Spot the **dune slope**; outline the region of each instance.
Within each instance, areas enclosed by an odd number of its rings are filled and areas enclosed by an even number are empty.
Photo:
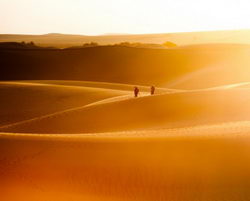
[[[148,96],[139,98],[119,99],[110,102],[106,101],[98,104],[92,104],[88,106],[60,112],[47,116],[36,119],[15,124],[0,129],[2,131],[6,132],[29,133],[81,133],[102,132],[145,129],[171,128],[191,126],[206,124],[211,124],[221,122],[239,121],[250,120],[250,88],[237,88],[221,89],[180,92],[175,92],[154,96]]]
[[[55,135],[45,136],[9,134],[0,134],[0,192],[2,201],[14,201],[24,197],[26,201],[41,201],[45,199],[57,201],[79,200],[104,201],[134,201],[141,200],[188,201],[199,200],[203,201],[222,200],[228,201],[249,200],[249,182],[250,176],[249,171],[249,136],[240,135],[240,128],[244,129],[246,125],[249,133],[249,123],[235,125],[237,129],[228,136],[224,136],[229,129],[217,129],[219,136],[203,137],[201,132],[216,133],[216,128],[205,127],[199,130],[200,136],[195,138],[192,134],[195,129],[189,130],[189,137],[184,136],[188,133],[179,132],[179,136],[168,136],[168,131],[161,131],[161,137],[156,137],[150,130],[145,134],[135,133],[129,137],[115,136],[104,137],[98,136],[70,135]],[[227,128],[227,124],[221,127]]]
[[[101,88],[88,87],[84,87],[84,84],[80,87],[67,85],[67,82],[62,81],[60,85],[42,83],[36,82],[38,83],[21,82],[17,81],[15,82],[0,82],[0,111],[1,109],[0,118],[0,126],[41,116],[64,110],[82,106],[89,104],[93,102],[117,96],[123,96],[132,93],[128,91],[116,89],[116,90]],[[134,88],[130,85],[131,90]]]
[[[172,88],[187,88],[189,89],[213,87],[215,86],[249,81],[250,73],[248,56],[250,52],[250,45],[214,44],[206,45],[186,46],[164,50],[154,49],[127,48],[125,47],[99,47],[71,50],[8,50],[4,49],[0,50],[0,63],[1,67],[0,80],[7,80],[78,80],[97,81],[113,83],[119,83],[145,85],[154,85]]]
[[[137,85],[125,84],[115,83],[103,82],[83,81],[79,81],[61,80],[25,80],[22,82],[30,83],[47,84],[68,86],[83,87],[97,88],[104,89],[126,91],[130,94],[133,90],[135,86],[139,87],[141,92],[148,92],[148,94],[150,90],[150,86]],[[157,87],[157,93],[171,92],[182,91],[182,90],[171,89],[165,88],[161,88]]]
[[[249,83],[241,83],[208,89],[184,91],[163,89],[157,89],[158,94],[154,96],[148,96],[148,87],[143,88],[140,98],[133,98],[131,91],[132,85],[124,85],[104,83],[57,81],[17,81],[15,82],[1,82],[0,89],[5,96],[0,98],[3,103],[1,110],[15,117],[19,113],[25,116],[26,120],[0,127],[0,189],[1,201],[42,201],[46,200],[61,201],[73,200],[78,201],[86,200],[95,201],[191,201],[195,200],[206,201],[222,200],[229,201],[248,200],[249,196],[250,180],[249,168],[250,152],[249,148],[250,142],[250,92]],[[40,115],[41,111],[48,113],[34,118],[33,115]],[[60,96],[61,105],[56,103]]]
[[[190,72],[167,84],[166,87],[170,88],[187,89],[201,89],[211,87],[217,87],[215,86],[244,82],[249,82],[250,71],[249,68],[250,63],[249,60],[249,54],[250,52],[247,46],[240,48],[236,46],[238,45],[232,46],[228,46],[218,45],[216,50],[216,45],[212,48],[208,46],[200,46],[201,49],[205,49],[208,51],[215,51],[227,53],[222,57],[225,59],[218,60],[210,65],[205,65],[201,68],[197,69],[192,72]],[[225,48],[229,48],[232,50],[225,50]]]
[[[13,49],[0,48],[0,81],[0,93],[0,201],[160,201],[247,201],[250,197],[250,68],[250,45],[232,44],[199,44],[166,49],[149,49],[106,46],[80,49]],[[67,36],[55,34],[42,36],[0,36],[0,40],[28,40],[32,39],[44,45],[51,42],[63,46],[88,40],[98,39],[104,44],[125,39],[129,41],[153,41],[159,43],[165,39],[184,44],[207,42],[247,42],[249,31],[231,32],[225,38],[225,32],[194,34],[194,33],[159,35],[106,36],[100,37]],[[141,89],[139,98],[133,98],[133,89],[136,84]],[[149,96],[150,85],[157,86],[155,96]]]

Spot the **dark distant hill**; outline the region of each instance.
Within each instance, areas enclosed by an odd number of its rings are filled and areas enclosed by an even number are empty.
[[[52,47],[40,47],[36,45],[32,42],[27,43],[23,42],[19,43],[20,42],[0,42],[0,49],[11,49],[15,50],[20,49],[31,49],[29,50],[36,49],[56,49]]]
[[[141,48],[161,49],[172,48],[174,47],[168,46],[164,44],[154,44],[146,43],[148,44],[140,43],[134,43],[124,42],[122,43],[111,45],[108,46],[126,47]],[[79,49],[91,47],[103,46],[96,43],[92,42],[90,43],[86,43],[80,46],[76,46],[65,48],[63,49]]]
[[[221,65],[225,66],[224,77],[227,77],[227,71],[230,73],[231,79],[229,83],[232,81],[245,81],[250,80],[249,72],[245,70],[249,63],[250,45],[235,45],[227,44],[215,45],[202,45],[188,46],[171,49],[153,49],[135,48],[115,46],[104,46],[79,49],[56,49],[52,50],[46,49],[0,49],[0,80],[71,80],[101,81],[108,82],[126,83],[137,84],[165,86],[169,83],[183,76],[201,69],[206,69],[209,73],[211,69],[220,69]],[[243,77],[237,77],[232,69],[237,69],[237,73],[241,68]],[[215,80],[211,77],[212,85],[224,84],[220,82],[221,79]],[[202,82],[202,76],[207,79],[210,73],[199,76]],[[184,78],[186,80],[191,78]]]
[[[85,43],[96,42],[101,45],[107,45],[121,43],[121,42],[140,43],[162,44],[168,41],[170,41],[178,45],[202,44],[207,43],[246,43],[250,44],[250,30],[239,30],[235,31],[215,31],[201,32],[179,33],[157,34],[127,34],[109,35],[91,36],[79,35],[59,34],[57,33],[41,35],[18,35],[4,34],[0,34],[0,42],[21,42],[23,41],[28,42],[32,41],[36,44],[40,46],[51,46],[61,48],[76,46],[80,46]]]

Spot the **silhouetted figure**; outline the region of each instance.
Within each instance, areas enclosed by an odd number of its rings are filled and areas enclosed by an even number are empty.
[[[155,93],[155,87],[153,86],[151,86],[151,95],[154,95]]]
[[[134,87],[134,96],[137,97],[138,97],[139,92],[139,88],[138,87]]]

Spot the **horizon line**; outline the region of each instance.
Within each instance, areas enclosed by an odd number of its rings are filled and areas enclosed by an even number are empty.
[[[245,28],[247,29],[233,29],[209,30],[205,30],[189,31],[185,31],[167,32],[161,32],[143,33],[112,33],[94,34],[86,34],[68,33],[61,33],[53,32],[36,34],[28,33],[0,33],[0,35],[26,35],[35,36],[52,35],[65,35],[80,36],[91,37],[108,36],[117,36],[134,35],[153,35],[170,34],[187,33],[197,33],[212,32],[229,31],[250,31],[250,28]]]

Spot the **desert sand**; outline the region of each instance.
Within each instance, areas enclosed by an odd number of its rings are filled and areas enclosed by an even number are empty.
[[[57,49],[53,50],[33,49],[22,50],[18,49],[0,49],[0,65],[1,67],[0,80],[67,80],[101,82],[111,83],[110,88],[113,83],[132,84],[148,86],[153,85],[160,87],[174,89],[201,89],[245,82],[249,81],[250,74],[249,65],[250,45],[242,44],[200,44],[196,45],[180,46],[175,48],[165,49],[153,49],[105,46],[79,49]]]
[[[250,197],[250,148],[250,90],[249,45],[217,44],[186,46],[165,50],[141,49],[118,47],[99,47],[81,50],[0,50],[0,64],[3,72],[0,76],[4,81],[0,81],[0,201],[7,201],[189,201],[247,201]],[[156,83],[156,95],[150,96],[150,85]],[[134,98],[133,89],[137,85],[140,89],[139,98]]]
[[[156,88],[157,95],[149,96],[149,86],[141,86],[140,98],[133,98],[133,85],[77,81],[5,81],[0,83],[1,100],[0,155],[0,192],[2,201],[42,201],[46,200],[61,201],[75,200],[108,201],[161,200],[165,201],[218,200],[234,201],[249,199],[250,176],[249,172],[250,164],[249,136],[250,128],[250,92],[249,83],[240,83],[209,88],[189,90],[176,90],[164,88]]]

